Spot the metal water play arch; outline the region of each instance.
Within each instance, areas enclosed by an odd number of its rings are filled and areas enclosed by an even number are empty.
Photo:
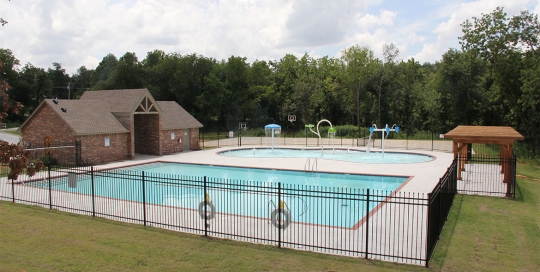
[[[311,128],[315,127],[311,124],[304,125],[306,126],[304,127],[309,128],[309,130],[318,136],[321,142],[321,151],[324,152],[324,148],[322,138],[320,134],[319,127],[319,125],[323,122],[327,122],[330,126],[329,133],[333,133],[335,135],[336,130],[333,128],[332,124],[329,120],[325,119],[321,119],[317,124],[316,129],[317,130],[316,132]]]

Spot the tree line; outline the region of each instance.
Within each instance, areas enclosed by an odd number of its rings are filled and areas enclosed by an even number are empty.
[[[219,60],[198,54],[167,53],[161,50],[151,51],[141,60],[131,51],[118,58],[112,54],[106,55],[94,70],[81,66],[73,75],[69,76],[58,62],[46,70],[28,63],[22,66],[9,49],[0,49],[0,59],[4,64],[2,77],[11,85],[10,98],[25,105],[18,114],[9,116],[9,120],[23,122],[44,98],[77,99],[85,90],[147,88],[157,100],[176,101],[209,129],[233,130],[238,128],[238,122],[247,122],[249,128],[263,127],[270,123],[276,123],[291,129],[303,129],[304,124],[314,123],[321,119],[328,119],[335,125],[351,124],[360,127],[398,124],[411,134],[417,131],[447,132],[459,125],[481,125],[512,126],[525,136],[521,153],[536,157],[540,140],[540,25],[537,16],[528,11],[509,17],[501,7],[461,23],[463,34],[459,39],[461,49],[450,49],[435,63],[420,63],[414,59],[402,60],[399,56],[399,49],[393,44],[385,44],[382,49],[382,58],[375,57],[372,49],[355,45],[342,50],[340,58],[329,57],[315,58],[306,54],[300,57],[288,54],[276,61],[257,60],[248,64],[246,57],[232,56],[225,60]],[[293,124],[287,121],[287,115],[295,115],[297,121]]]

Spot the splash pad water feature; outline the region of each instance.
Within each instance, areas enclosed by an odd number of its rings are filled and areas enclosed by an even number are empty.
[[[336,134],[336,130],[337,129],[333,128],[332,124],[329,120],[325,119],[323,119],[318,122],[316,127],[316,131],[313,130],[314,125],[310,124],[305,125],[306,128],[309,128],[310,131],[318,136],[321,143],[321,153],[325,152],[324,151],[324,146],[321,135],[319,129],[319,125],[323,122],[325,122],[329,124],[330,125],[330,129],[328,131],[328,137],[330,140],[330,145],[331,143],[331,139],[334,139]]]
[[[391,131],[398,133],[399,133],[400,129],[400,127],[395,125],[395,124],[390,128],[386,123],[386,125],[384,129],[378,129],[375,123],[370,129],[369,128],[370,132],[368,143],[366,149],[366,153],[369,154],[370,152],[370,146],[372,138],[372,135],[376,132],[381,132],[381,139],[382,143],[381,145],[382,153],[382,157],[384,157],[384,141]],[[386,131],[386,135],[385,137],[385,133]]]
[[[275,137],[279,137],[281,134],[281,126],[280,126],[276,124],[269,124],[265,126],[265,133],[266,137],[272,136],[271,137],[271,141],[272,151],[274,148],[274,139]]]

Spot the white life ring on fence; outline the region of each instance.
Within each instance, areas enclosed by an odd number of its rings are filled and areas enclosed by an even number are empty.
[[[290,213],[286,210],[282,208],[281,209],[277,208],[271,212],[271,222],[276,228],[281,229],[285,229],[289,226],[291,222],[291,218]],[[278,215],[281,213],[281,221]]]
[[[215,216],[215,208],[214,204],[210,201],[203,200],[205,201],[201,201],[199,207],[199,214],[202,219],[206,219],[210,220],[214,218]],[[209,206],[208,207],[206,210],[206,217],[205,214],[205,206]]]

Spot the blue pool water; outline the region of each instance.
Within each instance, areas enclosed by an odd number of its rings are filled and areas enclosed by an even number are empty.
[[[323,151],[320,149],[312,149],[270,148],[254,148],[250,149],[243,149],[229,150],[218,153],[224,156],[254,158],[281,158],[285,157],[292,158],[316,158],[363,163],[386,164],[393,164],[414,163],[425,162],[433,160],[433,157],[427,155],[408,153],[386,152],[385,153],[372,151],[368,153],[364,151],[357,150],[337,149],[327,148]]]
[[[278,182],[281,187],[279,194],[291,216],[293,222],[297,222],[344,227],[353,227],[370,210],[374,208],[382,199],[406,181],[408,177],[377,176],[277,170],[173,163],[153,163],[121,169],[126,171],[115,171],[115,175],[98,172],[94,173],[94,195],[103,197],[149,203],[193,209],[197,209],[204,198],[203,176],[207,177],[207,192],[218,214],[250,216],[260,218],[268,218],[271,211],[278,207]],[[90,175],[78,175],[75,186],[67,177],[61,178],[52,183],[53,189],[58,190],[89,195],[92,191],[92,183]],[[142,192],[142,170],[145,174],[144,199]],[[369,187],[371,194],[370,202],[366,203],[366,191]],[[40,183],[34,183],[34,186],[47,187],[47,181]],[[378,192],[379,197],[373,197],[374,192]]]

